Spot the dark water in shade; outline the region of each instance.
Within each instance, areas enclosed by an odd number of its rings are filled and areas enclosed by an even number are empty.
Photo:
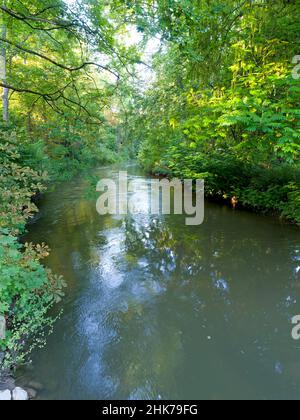
[[[34,353],[32,368],[19,373],[23,382],[37,381],[43,384],[43,390],[38,394],[41,399],[291,399],[300,399],[300,343],[291,339],[291,317],[300,313],[300,228],[282,224],[276,219],[238,211],[212,204],[206,204],[205,223],[198,227],[185,227],[183,216],[158,216],[138,215],[127,217],[98,216],[94,202],[85,198],[86,185],[84,181],[77,180],[58,187],[56,192],[48,194],[42,202],[40,219],[31,228],[27,240],[48,243],[53,250],[46,264],[68,281],[67,295],[63,304],[64,312],[45,348]],[[99,170],[99,177],[116,177],[118,173],[111,168]],[[135,168],[127,168],[132,177],[140,176]],[[139,202],[144,203],[145,195],[141,192]]]

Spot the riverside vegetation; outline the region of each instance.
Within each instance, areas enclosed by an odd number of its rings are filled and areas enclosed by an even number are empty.
[[[300,53],[299,36],[299,1],[274,0],[218,1],[175,0],[135,1],[112,0],[108,3],[91,0],[72,2],[45,0],[1,1],[1,86],[3,98],[3,121],[0,130],[0,314],[6,321],[6,337],[0,341],[0,370],[8,370],[28,361],[31,350],[36,346],[42,346],[55,321],[48,311],[63,297],[65,284],[59,273],[53,273],[42,264],[50,252],[46,244],[20,244],[20,236],[25,232],[27,222],[37,210],[35,198],[54,182],[69,178],[86,168],[124,158],[138,158],[145,170],[162,175],[206,179],[206,196],[263,212],[277,213],[290,222],[300,224],[300,136],[299,109],[300,81],[295,58]],[[144,49],[156,39],[160,40],[150,63],[145,63]],[[141,80],[141,70],[150,66],[154,81],[145,85]],[[132,45],[126,38],[131,30],[139,40]]]
[[[206,195],[211,198],[230,201],[233,196],[243,206],[262,212],[274,212],[293,222],[300,223],[300,170],[299,166],[300,148],[300,81],[299,66],[295,66],[300,49],[299,40],[299,23],[295,17],[300,11],[300,1],[225,1],[201,2],[190,0],[186,1],[159,1],[155,13],[138,13],[140,24],[144,31],[162,33],[167,45],[155,56],[154,64],[156,79],[151,88],[141,95],[138,90],[132,96],[131,109],[126,118],[130,120],[130,136],[139,140],[138,147],[140,159],[147,170],[161,174],[174,175],[183,178],[204,178],[206,182]]]

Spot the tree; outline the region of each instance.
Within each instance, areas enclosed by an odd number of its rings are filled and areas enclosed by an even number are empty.
[[[3,85],[3,121],[8,123],[9,115],[8,111],[9,107],[9,89],[5,86],[6,84],[6,79],[7,75],[6,73],[7,63],[6,50],[4,45],[1,50],[1,77]],[[1,36],[5,41],[6,39],[6,31],[7,33],[6,23],[3,15],[1,15]],[[5,7],[7,1],[3,0],[3,7]]]
[[[123,48],[121,53],[114,39],[115,24],[111,23],[108,16],[104,18],[106,6],[98,3],[82,1],[76,3],[73,9],[60,0],[55,2],[48,0],[41,6],[39,1],[22,1],[8,0],[0,7],[3,20],[10,22],[7,28],[3,29],[0,41],[3,53],[6,52],[12,58],[8,76],[1,83],[5,96],[10,89],[12,95],[27,96],[31,98],[28,112],[32,112],[41,101],[55,112],[63,114],[65,109],[71,110],[93,123],[102,122],[98,115],[91,110],[90,103],[91,96],[98,101],[100,108],[102,103],[103,89],[112,85],[117,86],[122,71],[126,71],[128,59]],[[86,91],[83,96],[80,92],[84,85]],[[86,97],[86,92],[90,92],[90,98]],[[8,102],[5,102],[5,110]]]

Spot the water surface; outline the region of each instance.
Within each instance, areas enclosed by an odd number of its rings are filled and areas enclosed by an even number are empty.
[[[48,243],[52,249],[47,265],[64,276],[68,284],[67,295],[63,304],[64,312],[45,348],[33,353],[33,366],[20,373],[25,384],[35,380],[44,386],[38,397],[42,399],[278,399],[298,399],[300,395],[300,343],[291,339],[291,317],[300,313],[300,237],[298,228],[284,224],[273,218],[232,210],[227,207],[206,203],[205,223],[198,227],[186,227],[183,216],[152,216],[144,214],[125,217],[99,216],[96,211],[95,200],[86,199],[86,181],[78,179],[62,185],[43,199],[39,220],[32,226],[26,240]],[[117,177],[117,173],[112,167],[98,170],[98,177]],[[148,181],[133,168],[128,168],[132,179],[139,178],[147,189]],[[141,190],[138,202],[144,203],[145,191]]]

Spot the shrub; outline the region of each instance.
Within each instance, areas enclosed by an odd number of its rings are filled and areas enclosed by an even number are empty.
[[[25,361],[33,348],[37,345],[41,346],[45,341],[45,333],[50,330],[55,319],[47,316],[49,309],[64,296],[62,290],[65,284],[62,278],[55,275],[41,264],[41,260],[49,255],[49,250],[44,244],[40,245],[27,244],[23,247],[18,241],[19,235],[23,233],[28,219],[37,209],[31,200],[34,195],[44,190],[44,183],[47,178],[46,174],[39,173],[26,166],[22,166],[22,161],[18,145],[19,138],[16,132],[0,132],[0,315],[5,318],[7,328],[5,339],[0,340],[0,349],[4,354],[4,358],[0,358],[0,373],[5,369],[10,369]]]

